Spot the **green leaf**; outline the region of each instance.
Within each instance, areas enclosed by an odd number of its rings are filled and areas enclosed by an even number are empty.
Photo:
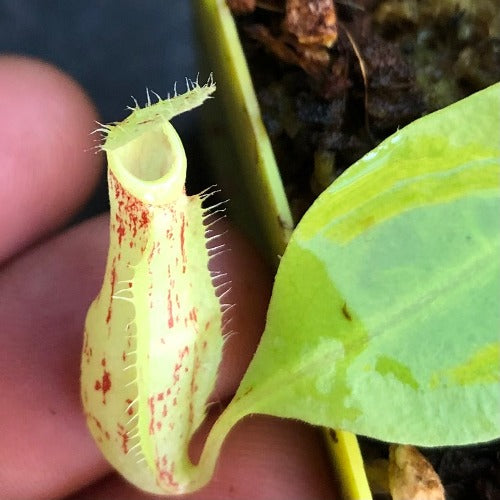
[[[500,83],[419,120],[394,134],[344,173],[315,202],[296,229],[282,259],[275,282],[265,334],[232,404],[234,414],[261,413],[300,419],[313,424],[338,428],[388,441],[427,445],[462,444],[488,440],[500,436],[500,366],[499,343],[500,321]]]

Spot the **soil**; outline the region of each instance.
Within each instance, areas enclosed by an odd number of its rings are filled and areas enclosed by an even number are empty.
[[[346,0],[333,2],[327,0],[227,0],[233,8],[267,130],[272,142],[294,218],[296,223],[317,196],[343,171],[397,129],[426,114],[450,104],[500,80],[500,11],[497,0]],[[446,490],[447,500],[500,500],[500,440],[482,445],[422,450],[438,472]],[[366,460],[387,457],[388,446],[361,438],[361,445]],[[304,6],[314,2],[317,14],[312,20]],[[377,495],[375,500],[385,500],[389,496]]]

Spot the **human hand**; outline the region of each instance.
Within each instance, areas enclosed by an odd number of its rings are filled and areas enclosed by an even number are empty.
[[[99,177],[102,157],[91,152],[93,141],[89,134],[96,126],[97,115],[90,101],[75,83],[53,67],[37,61],[0,56],[0,197],[2,204],[0,215],[0,429],[3,433],[0,448],[0,499],[11,500],[70,498],[74,500],[158,498],[140,492],[110,470],[87,430],[80,403],[79,376],[83,324],[86,310],[100,287],[107,249],[108,222],[106,216],[100,216],[68,229],[64,227],[93,191]],[[335,489],[320,433],[300,423],[256,415],[237,424],[225,442],[213,482],[189,499],[306,499],[335,498]],[[232,251],[218,256],[214,266],[229,274],[233,284],[230,301],[235,303],[232,326],[236,334],[227,342],[216,393],[218,405],[213,405],[214,413],[231,397],[254,352],[263,325],[271,284],[271,275],[252,248],[233,230],[229,230],[225,240]]]

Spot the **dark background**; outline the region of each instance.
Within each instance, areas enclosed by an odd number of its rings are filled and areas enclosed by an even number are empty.
[[[103,123],[120,121],[127,115],[126,106],[133,105],[131,95],[142,105],[146,102],[146,87],[165,97],[177,81],[179,91],[185,91],[185,77],[195,79],[197,75],[196,48],[190,0],[0,0],[0,53],[13,53],[35,56],[56,65],[68,73],[81,84],[97,105]],[[188,157],[188,191],[204,189],[209,181],[200,166],[202,158],[199,147],[198,113],[192,112],[173,121],[185,145]],[[106,208],[106,192],[103,183],[85,211],[85,217]]]

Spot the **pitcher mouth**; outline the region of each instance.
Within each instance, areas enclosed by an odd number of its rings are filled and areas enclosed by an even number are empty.
[[[166,176],[174,163],[176,155],[175,146],[161,127],[155,127],[151,129],[148,129],[138,137],[131,140],[112,152],[116,157],[116,161],[121,163],[121,166],[126,169],[133,175],[140,180],[145,181],[156,181]]]
[[[134,196],[145,203],[156,205],[164,205],[178,198],[179,194],[183,193],[186,174],[186,155],[180,138],[169,120],[175,116],[198,106],[216,90],[211,76],[204,86],[199,86],[197,82],[187,81],[188,93],[175,96],[165,100],[158,97],[158,102],[152,105],[148,93],[148,106],[131,108],[132,114],[122,122],[103,126],[99,129],[106,137],[102,149],[107,153],[109,169],[120,183]]]
[[[127,190],[134,196],[145,203],[157,205],[164,205],[175,199],[183,192],[186,172],[186,157],[182,143],[176,131],[169,122],[148,121],[135,125],[131,129],[115,127],[111,132],[116,137],[109,137],[103,149],[107,151],[109,168],[122,185],[127,186]]]

